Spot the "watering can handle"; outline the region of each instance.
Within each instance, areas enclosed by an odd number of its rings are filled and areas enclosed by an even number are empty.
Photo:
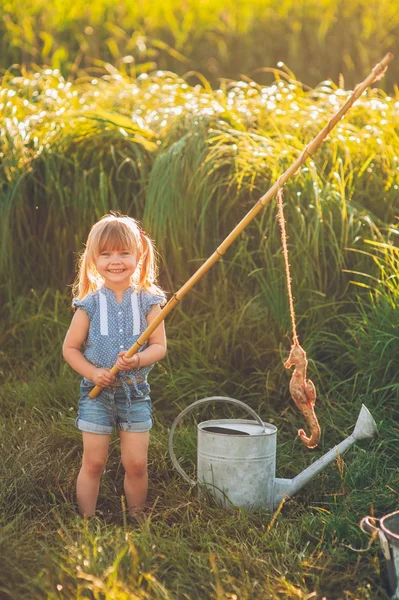
[[[181,467],[176,458],[173,447],[173,439],[176,427],[183,417],[194,408],[211,402],[228,402],[239,406],[247,410],[264,429],[264,424],[260,417],[253,409],[243,402],[229,397],[218,396],[214,396],[198,400],[187,407],[176,417],[171,427],[168,446],[169,452],[173,465],[182,477],[189,483],[195,486],[197,482],[189,477]]]
[[[367,516],[363,518],[362,518],[360,522],[360,528],[366,533],[373,534],[377,534],[380,530],[379,526],[380,520],[380,519],[371,516]]]
[[[388,540],[384,532],[380,527],[380,519],[369,516],[365,516],[360,522],[360,527],[364,532],[372,534],[376,538],[378,537],[383,555],[387,562],[387,572],[389,583],[389,587],[391,591],[390,595],[393,595],[397,587],[397,579],[396,570],[392,560],[390,545]]]
[[[360,527],[364,532],[372,534],[374,537],[378,538],[380,543],[381,549],[386,560],[389,561],[391,560],[391,554],[389,542],[383,531],[380,527],[380,519],[369,516],[362,518],[360,523]],[[390,573],[388,577],[392,578],[392,573]],[[394,591],[396,588],[396,583],[393,587]]]

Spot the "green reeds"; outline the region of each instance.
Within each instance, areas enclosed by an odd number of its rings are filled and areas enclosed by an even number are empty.
[[[183,73],[192,70],[201,72],[217,86],[220,78],[238,78],[243,74],[256,77],[262,83],[270,81],[268,69],[283,61],[307,84],[314,85],[329,75],[336,79],[344,72],[347,85],[352,86],[358,81],[357,73],[369,71],[382,55],[389,51],[396,53],[399,27],[399,15],[393,0],[372,0],[367,3],[357,0],[347,3],[342,0],[324,0],[322,5],[316,0],[305,0],[299,4],[286,0],[250,0],[243,2],[204,0],[200,3],[188,0],[183,5],[176,0],[156,0],[150,3],[132,3],[125,0],[116,4],[108,0],[89,2],[78,0],[71,7],[59,1],[49,5],[41,0],[15,3],[3,2],[0,11],[1,68],[5,69],[14,64],[45,64],[73,77],[83,69],[98,65],[116,65],[119,70],[135,75],[158,68]],[[398,79],[394,64],[387,75],[386,88],[390,90]]]
[[[72,282],[75,258],[93,221],[112,208],[140,216],[165,258],[164,275],[169,291],[177,287],[214,248],[245,212],[298,155],[322,122],[327,121],[346,93],[327,84],[305,93],[299,85],[279,80],[269,88],[239,81],[213,93],[209,88],[191,87],[171,73],[160,73],[134,81],[115,73],[102,79],[67,84],[58,72],[47,71],[3,80],[2,97],[6,98],[0,119],[2,132],[1,203],[2,280],[13,286],[39,287]],[[330,134],[329,141],[289,184],[286,204],[293,268],[298,264],[302,286],[324,294],[345,289],[346,279],[341,268],[361,267],[362,259],[348,254],[346,249],[366,238],[380,240],[377,225],[390,224],[395,216],[395,191],[399,178],[396,156],[397,109],[394,100],[373,89],[352,109],[351,117]],[[272,207],[242,234],[247,250],[242,262],[247,263],[253,250],[276,254],[280,244]],[[225,259],[238,263],[231,249]],[[263,268],[263,262],[256,259],[254,268]]]
[[[20,306],[28,306],[29,294],[42,294],[47,287],[64,290],[73,281],[75,261],[93,221],[113,208],[142,219],[146,230],[153,236],[163,257],[162,281],[168,292],[174,291],[190,276],[284,169],[295,159],[323,121],[327,121],[347,93],[326,83],[306,93],[299,84],[280,79],[267,88],[251,82],[234,82],[214,92],[208,87],[192,87],[172,73],[158,73],[132,80],[115,72],[100,79],[67,83],[58,72],[46,71],[5,78],[2,93],[8,99],[2,110],[1,126],[6,135],[2,139],[2,201],[0,205],[2,295],[5,301],[4,314],[11,315],[10,326],[2,332],[3,340],[14,340],[22,353],[18,328],[26,323]],[[351,282],[353,271],[376,276],[378,269],[373,252],[364,252],[366,238],[375,244],[391,241],[387,231],[395,231],[395,191],[399,178],[395,149],[397,114],[395,100],[371,89],[352,109],[351,118],[340,123],[327,142],[286,187],[285,197],[291,266],[301,339],[313,339],[322,323],[329,323],[324,335],[331,335],[342,312],[356,311],[357,298]],[[195,319],[191,334],[198,342],[198,362],[192,349],[189,355],[198,375],[198,388],[205,391],[215,383],[231,382],[230,370],[242,369],[261,373],[266,355],[279,371],[278,349],[289,342],[288,304],[286,299],[280,237],[273,205],[254,221],[219,263],[184,301],[184,312],[170,323],[201,315],[201,320]],[[35,316],[28,310],[40,348],[46,331],[41,303]],[[383,189],[379,199],[370,196],[370,179],[378,181]],[[215,356],[215,377],[202,376],[210,356]],[[267,337],[258,327],[260,319],[267,324]],[[176,335],[174,353],[179,356],[180,335]],[[269,372],[267,387],[278,388]],[[15,295],[24,291],[26,296],[15,303]],[[222,323],[228,323],[226,336],[222,333]],[[188,355],[183,344],[182,358]]]
[[[14,134],[3,137],[2,200],[0,205],[2,294],[10,324],[2,333],[5,343],[23,353],[19,327],[27,327],[38,349],[46,346],[45,299],[27,319],[17,306],[29,307],[29,298],[49,287],[62,290],[62,298],[73,279],[75,261],[93,221],[113,208],[142,219],[146,230],[153,236],[163,257],[162,282],[170,294],[188,278],[285,168],[295,159],[323,120],[327,121],[347,93],[327,83],[305,93],[300,85],[279,79],[270,88],[240,81],[212,93],[209,87],[191,87],[172,73],[159,73],[134,81],[115,73],[104,78],[68,84],[58,72],[43,71],[5,80],[2,94],[10,99],[3,109],[2,128]],[[367,239],[381,244],[395,212],[395,188],[399,179],[396,163],[394,126],[398,118],[394,100],[373,89],[352,110],[353,120],[344,121],[331,134],[329,140],[286,186],[285,200],[291,264],[300,335],[306,345],[333,359],[333,352],[320,346],[319,327],[336,348],[333,338],[343,313],[356,311],[357,297],[350,283],[354,271],[375,275],[378,270],[373,253],[361,251]],[[265,389],[278,390],[280,366],[279,349],[289,345],[289,323],[280,238],[273,204],[252,223],[226,255],[184,302],[183,313],[170,323],[194,320],[190,335],[198,343],[187,353],[184,335],[172,335],[173,354],[190,361],[198,393],[206,393],[215,385],[231,393],[253,370],[259,374],[252,387],[261,402]],[[194,382],[179,369],[172,375],[178,382],[177,398],[184,397]],[[368,197],[370,177],[378,177],[386,191],[380,201]],[[206,376],[212,356],[215,374]],[[267,336],[259,327],[260,320],[267,324]],[[15,302],[15,296],[24,289],[25,297]],[[65,315],[59,338],[69,318]],[[365,123],[374,122],[372,133]]]

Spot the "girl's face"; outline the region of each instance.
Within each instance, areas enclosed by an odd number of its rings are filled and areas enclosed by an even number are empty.
[[[96,263],[96,268],[100,276],[104,279],[104,283],[112,288],[112,286],[117,286],[118,288],[127,287],[130,285],[131,278],[135,271],[138,264],[137,255],[133,254],[131,250],[125,249],[127,250],[103,250],[97,258]]]

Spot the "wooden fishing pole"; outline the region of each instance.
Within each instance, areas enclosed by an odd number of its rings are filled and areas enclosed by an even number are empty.
[[[232,243],[261,210],[266,206],[278,191],[286,182],[304,163],[314,152],[335,126],[367,88],[375,81],[380,79],[384,74],[388,65],[393,60],[393,55],[389,52],[372,70],[366,79],[361,83],[357,85],[350,97],[312,141],[308,144],[300,155],[288,169],[280,176],[278,180],[257,202],[254,206],[229,234],[215,251],[189,279],[172,297],[151,324],[145,330],[130,348],[125,355],[128,359],[135,355],[148,339],[152,333],[187,293],[217,261],[221,258]],[[89,398],[95,398],[103,388],[97,384],[89,394]],[[116,375],[120,370],[115,364],[111,369],[111,374]]]

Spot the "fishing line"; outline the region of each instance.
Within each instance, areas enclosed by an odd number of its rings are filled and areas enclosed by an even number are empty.
[[[292,292],[292,279],[290,269],[288,249],[286,227],[283,205],[283,193],[281,187],[277,193],[278,217],[281,233],[282,248],[285,266],[285,271],[290,314],[292,329],[292,339],[293,345],[298,345],[299,343],[297,334],[295,312],[294,307],[294,300]]]

